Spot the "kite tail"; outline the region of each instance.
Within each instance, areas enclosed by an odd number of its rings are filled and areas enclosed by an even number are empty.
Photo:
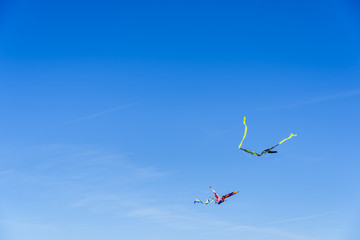
[[[213,202],[214,202],[216,201],[212,198],[210,198],[206,200],[205,204],[207,205]]]
[[[245,130],[244,135],[241,142],[238,147],[240,149],[245,138],[247,133],[247,128],[245,120],[246,120],[246,117],[244,117],[243,123],[245,126]]]
[[[252,151],[242,148],[239,149],[242,150],[253,155],[257,156],[261,156],[264,152],[261,154],[256,153],[253,151]]]
[[[291,133],[289,137],[285,139],[278,143],[281,144],[286,141],[295,136],[297,136],[297,134],[295,134]]]
[[[215,202],[214,198],[208,198],[205,202],[206,205],[208,205],[213,202]],[[203,204],[203,202],[201,200],[197,199],[195,199],[194,204],[199,203]]]

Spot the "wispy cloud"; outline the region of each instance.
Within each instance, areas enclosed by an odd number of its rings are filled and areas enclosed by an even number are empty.
[[[13,174],[16,173],[14,170],[10,169],[8,170],[1,170],[0,173],[0,178],[3,177],[5,177]]]
[[[148,206],[144,205],[138,205],[131,210],[125,217],[133,217],[147,219],[151,221],[156,221],[160,223],[165,224],[176,229],[187,230],[219,229],[230,226],[227,221],[218,220],[210,217],[211,216],[203,213],[201,214],[195,213],[181,205],[174,205],[158,206],[153,204]],[[211,219],[213,220],[208,221],[205,219]]]
[[[29,188],[29,186],[34,186],[42,193],[49,192],[49,197],[53,195],[53,190],[57,188],[57,193],[61,193],[64,206],[72,205],[74,207],[88,206],[92,208],[96,206],[111,204],[116,207],[116,202],[124,202],[124,196],[143,197],[148,193],[138,194],[138,191],[132,190],[138,186],[142,187],[145,182],[149,185],[169,175],[169,173],[147,164],[131,161],[126,157],[130,154],[121,154],[98,148],[91,146],[81,146],[55,145],[51,145],[32,146],[22,147],[14,149],[10,155],[13,163],[12,168],[0,169],[0,182],[10,182],[9,188]]]
[[[316,240],[315,238],[311,238],[306,236],[303,236],[296,234],[291,233],[276,229],[272,228],[264,228],[252,226],[240,226],[232,229],[233,230],[243,230],[255,232],[260,232],[269,234],[280,237],[283,237],[287,239],[302,240]]]
[[[43,230],[54,229],[55,227],[53,224],[49,223],[44,223],[38,222],[39,220],[39,218],[15,218],[17,219],[11,218],[13,219],[0,219],[0,223],[6,226],[7,227],[11,227],[19,229],[26,229]]]
[[[136,102],[134,103],[132,103],[115,107],[113,108],[102,111],[92,114],[86,116],[71,120],[60,125],[62,125],[62,126],[71,124],[75,123],[92,119],[108,114],[116,111],[128,108],[133,106],[139,103]]]
[[[208,221],[203,221],[204,217],[202,216],[194,216],[194,214],[189,213],[188,210],[181,205],[163,204],[159,202],[158,196],[151,194],[144,190],[128,190],[118,194],[103,194],[96,192],[70,204],[72,208],[82,208],[92,213],[97,214],[110,215],[116,218],[129,218],[138,219],[143,221],[156,222],[160,223],[164,226],[169,226],[178,229],[199,229],[205,226],[210,226]],[[210,224],[215,226],[219,224],[212,220]]]
[[[219,231],[217,231],[217,233],[221,232],[240,231],[249,231],[254,232],[265,233],[289,239],[300,240],[316,240],[316,239],[291,233],[271,227],[266,227],[264,226],[286,223],[302,221],[304,221],[312,219],[322,217],[335,212],[333,211],[329,212],[327,212],[319,214],[317,214],[301,217],[285,219],[277,221],[274,221],[265,223],[250,225],[234,225],[230,223],[231,227],[226,228]]]
[[[277,110],[281,109],[292,108],[301,106],[305,105],[314,104],[331,100],[344,98],[353,96],[360,95],[360,89],[358,90],[357,90],[346,92],[336,94],[332,95],[305,101],[298,103],[297,103],[286,105],[275,107],[266,108],[265,110]]]
[[[89,185],[95,188],[94,182],[98,186],[106,188],[113,185],[117,186],[132,183],[136,184],[146,181],[156,180],[169,175],[170,173],[158,169],[152,166],[135,163],[127,159],[128,154],[121,154],[111,152],[91,146],[65,146],[60,145],[56,146],[50,145],[51,146],[36,147],[29,152],[35,151],[37,155],[38,161],[33,161],[32,171],[37,173],[36,178],[46,178],[43,184],[50,185],[55,185],[68,184],[75,181],[78,184]]]
[[[293,218],[287,219],[276,221],[260,224],[257,225],[259,226],[272,225],[276,224],[287,223],[300,221],[312,219],[329,215],[330,214],[334,213],[334,211],[330,211],[332,212],[329,212],[318,214],[308,216]]]

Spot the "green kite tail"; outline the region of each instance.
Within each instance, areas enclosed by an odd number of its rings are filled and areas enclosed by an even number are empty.
[[[289,137],[285,139],[278,143],[281,144],[286,141],[293,137],[297,136],[297,134],[295,134],[291,133]]]
[[[238,147],[240,149],[245,138],[247,133],[247,126],[245,121],[246,119],[245,115],[244,117],[243,123],[245,126],[245,130],[244,135],[240,144]]]
[[[249,150],[242,148],[239,149],[242,150],[253,155],[257,156],[261,156],[262,154],[255,153],[254,151]]]
[[[272,151],[272,149],[273,149],[281,144],[286,141],[293,137],[297,136],[297,134],[295,134],[291,133],[289,137],[284,139],[274,146],[270,148],[263,151],[259,154],[253,151],[247,149],[241,148],[243,142],[246,136],[247,132],[247,126],[245,120],[246,122],[246,118],[245,116],[243,122],[245,126],[245,130],[243,138],[238,148],[240,148],[239,149],[256,156],[260,156],[259,157],[266,153],[277,153],[277,151]]]

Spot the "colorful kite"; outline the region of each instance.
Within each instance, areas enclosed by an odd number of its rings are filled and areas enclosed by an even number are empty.
[[[214,193],[215,197],[216,198],[208,198],[205,202],[206,205],[210,205],[209,204],[214,202],[216,204],[220,204],[224,202],[226,198],[227,198],[234,195],[234,194],[238,193],[238,191],[234,192],[232,192],[221,197],[218,195],[217,194],[214,189],[210,186],[210,187]],[[195,199],[194,204],[199,203],[203,204],[203,202],[201,200],[197,199]]]
[[[214,193],[215,197],[214,201],[215,201],[216,204],[220,204],[224,202],[226,198],[227,198],[234,195],[234,194],[238,193],[238,191],[232,192],[221,197],[216,193],[214,189],[210,186],[210,187]]]
[[[272,149],[273,149],[281,144],[286,141],[295,136],[297,136],[298,135],[294,134],[291,133],[289,137],[284,139],[274,146],[261,152],[261,154],[256,153],[253,151],[248,150],[243,148],[241,148],[243,142],[246,136],[247,132],[247,128],[245,120],[246,120],[246,118],[245,116],[243,122],[245,126],[245,130],[243,138],[241,142],[238,147],[239,149],[256,156],[260,156],[259,157],[266,153],[277,153],[277,151],[272,151]]]

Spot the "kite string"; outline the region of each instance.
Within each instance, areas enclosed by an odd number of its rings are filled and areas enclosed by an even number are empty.
[[[297,134],[295,134],[291,133],[289,137],[285,139],[278,143],[281,144],[286,141],[295,136],[297,136]]]
[[[245,130],[244,135],[240,144],[238,148],[240,149],[245,138],[247,133],[247,126],[245,121],[246,119],[245,115],[244,117],[243,123],[245,126]]]

